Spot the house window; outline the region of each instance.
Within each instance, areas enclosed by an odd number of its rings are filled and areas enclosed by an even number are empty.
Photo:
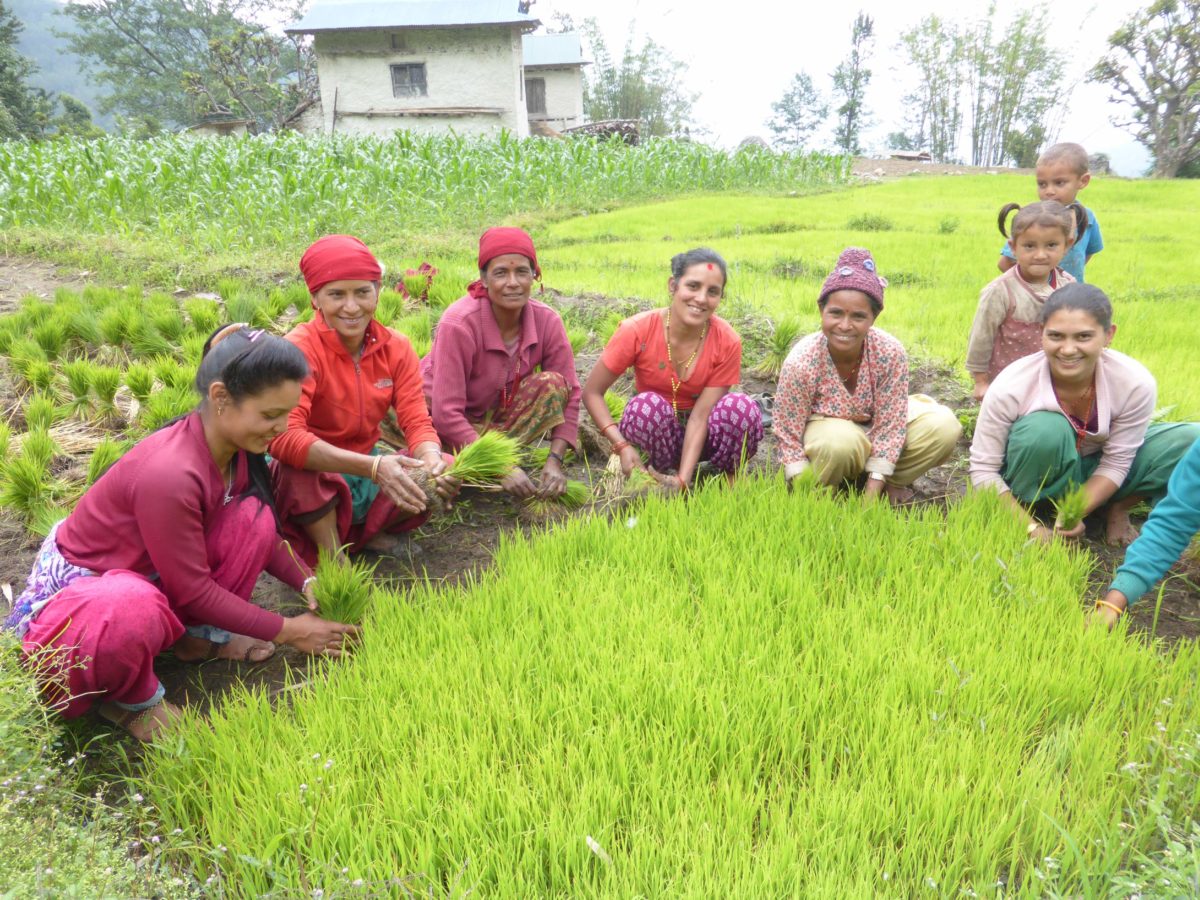
[[[540,114],[545,115],[547,111],[546,106],[545,78],[527,78],[525,82],[527,110],[530,115]]]
[[[426,70],[424,63],[415,63],[413,64],[397,64],[391,66],[392,85],[394,97],[427,96]]]

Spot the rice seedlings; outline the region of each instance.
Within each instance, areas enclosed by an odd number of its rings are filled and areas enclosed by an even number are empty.
[[[24,380],[31,389],[40,392],[47,393],[52,392],[55,378],[55,371],[49,362],[39,359],[26,360],[21,374]]]
[[[153,393],[141,407],[139,414],[139,424],[148,431],[154,431],[171,421],[192,411],[196,405],[196,395],[190,386],[166,386],[163,390]]]
[[[139,357],[168,356],[174,353],[175,345],[152,325],[140,319],[130,330],[129,341],[133,354]]]
[[[22,455],[5,463],[0,478],[0,506],[16,511],[24,518],[28,518],[40,509],[49,505],[52,499],[52,488],[45,476],[47,463],[33,455],[26,455],[23,448]]]
[[[59,410],[52,397],[42,393],[33,393],[27,397],[22,408],[26,426],[29,431],[39,430],[48,431],[53,424],[60,419]]]
[[[96,347],[102,344],[104,340],[99,325],[98,319],[95,310],[81,309],[72,313],[68,320],[67,327],[69,335],[83,347]]]
[[[297,324],[310,321],[314,318],[316,311],[309,303],[297,309],[298,311],[294,321]]]
[[[373,576],[379,561],[369,565],[364,562],[331,555],[323,547],[319,552],[319,559],[315,574],[316,578],[315,593],[319,607],[319,615],[326,619],[347,624],[361,624],[368,614],[375,599]]]
[[[405,302],[402,295],[392,290],[382,288],[375,313],[376,320],[383,324],[395,328],[397,321],[405,315]]]
[[[19,458],[26,460],[41,471],[47,470],[59,450],[57,445],[48,431],[37,427],[22,434]]]
[[[19,323],[16,316],[8,316],[0,317],[0,354],[5,355],[10,354],[13,344],[16,340],[19,333]]]
[[[792,346],[801,335],[803,327],[801,321],[793,317],[782,317],[775,325],[764,357],[752,370],[755,375],[768,380],[777,380],[784,362]]]
[[[586,328],[573,326],[567,329],[567,337],[573,354],[578,355],[587,345],[590,337],[590,333]]]
[[[141,363],[133,363],[124,370],[124,381],[130,392],[139,403],[145,405],[153,391],[154,381],[154,375],[149,366]]]
[[[1056,514],[1055,527],[1062,530],[1069,530],[1075,527],[1082,520],[1087,508],[1088,495],[1083,485],[1072,485],[1068,491],[1061,496],[1052,500],[1052,504]]]
[[[133,323],[132,315],[124,305],[115,305],[105,310],[100,316],[97,326],[104,343],[115,348],[123,346],[128,341]]]
[[[56,316],[46,318],[32,329],[32,336],[49,360],[57,359],[61,354],[69,338],[68,330],[62,319]]]
[[[169,355],[160,355],[151,360],[151,367],[156,379],[165,386],[175,389],[190,389],[196,373],[180,365],[178,361]]]
[[[85,416],[91,409],[90,393],[93,364],[85,359],[76,359],[63,364],[62,370],[71,398],[69,410],[72,415]]]
[[[184,301],[183,307],[188,317],[190,325],[192,331],[205,337],[211,335],[221,323],[221,312],[219,304],[214,299],[203,297],[192,297]]]
[[[610,414],[614,422],[619,422],[623,415],[629,399],[622,395],[612,391],[605,391],[604,400]]]
[[[292,305],[292,295],[280,288],[275,288],[267,295],[266,305],[267,313],[273,321],[277,320],[283,316],[289,309]]]
[[[465,485],[483,486],[497,483],[506,476],[518,465],[521,453],[519,444],[499,431],[486,431],[475,441],[460,450],[446,473],[458,479]]]
[[[96,399],[96,407],[97,415],[101,417],[114,417],[118,414],[115,403],[115,396],[121,385],[122,373],[119,368],[110,366],[94,365],[90,371],[92,391]]]
[[[599,335],[601,344],[606,345],[611,339],[620,325],[624,318],[620,313],[614,312],[610,312],[602,321],[599,327]]]
[[[123,456],[127,448],[126,443],[105,437],[94,449],[89,459],[86,478],[86,484],[89,486],[93,484],[117,461]]]
[[[0,420],[0,460],[4,460],[8,457],[12,439],[11,426],[6,422]]]
[[[203,356],[204,346],[207,340],[205,336],[198,334],[188,334],[180,341],[179,348],[181,356],[191,371],[189,379],[194,374],[194,370],[198,368]]]
[[[255,293],[244,291],[231,295],[224,295],[226,314],[229,321],[234,322],[242,322],[256,328],[268,328],[271,324],[271,319],[264,298]]]
[[[20,377],[28,381],[27,371],[31,363],[35,361],[48,362],[45,353],[37,342],[27,337],[18,337],[13,340],[9,349],[9,364],[17,373]]]
[[[395,330],[407,336],[415,345],[418,341],[424,344],[428,344],[432,340],[433,318],[428,312],[419,312],[398,318],[391,326]]]
[[[185,324],[177,307],[172,303],[171,308],[158,310],[152,313],[150,317],[150,323],[153,329],[169,342],[177,343],[185,332]]]
[[[22,297],[18,304],[19,313],[27,327],[33,327],[49,318],[55,309],[54,304],[33,294],[27,294]]]

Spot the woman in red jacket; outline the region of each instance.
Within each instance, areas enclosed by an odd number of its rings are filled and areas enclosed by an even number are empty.
[[[425,494],[408,473],[421,467],[436,479],[437,492],[448,501],[456,495],[458,484],[443,474],[452,458],[444,455],[424,402],[418,358],[408,339],[374,320],[383,269],[362,241],[342,234],[320,238],[302,255],[300,266],[317,313],[313,320],[296,326],[286,337],[302,350],[310,368],[299,402],[288,418],[287,430],[271,443],[277,500],[285,534],[310,566],[316,563],[318,547],[334,553],[347,546],[351,552],[366,548],[393,553],[398,548],[394,535],[419,527],[427,518]],[[408,444],[403,453],[379,451],[380,425],[391,408]]]
[[[5,625],[15,630],[50,702],[68,718],[81,715],[100,700],[99,713],[145,742],[170,725],[179,710],[167,702],[153,667],[154,657],[169,646],[184,659],[215,657],[260,661],[274,650],[271,642],[288,643],[305,652],[336,656],[355,627],[321,619],[310,612],[288,619],[248,602],[257,578],[265,570],[305,594],[311,610],[317,608],[308,569],[279,536],[264,453],[298,399],[307,369],[302,354],[282,339],[233,324],[211,337],[195,381],[202,398],[198,409],[146,437],[108,470],[87,492],[70,515],[55,526],[44,541],[27,584]]]

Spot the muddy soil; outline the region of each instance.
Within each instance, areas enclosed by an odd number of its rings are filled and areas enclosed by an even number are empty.
[[[453,513],[418,531],[414,551],[397,557],[380,557],[377,575],[403,586],[420,578],[451,585],[488,568],[502,533],[528,529],[532,524],[521,516],[518,505],[503,495],[467,490]],[[194,665],[182,664],[167,655],[159,663],[158,670],[172,701],[206,706],[235,683],[263,686],[276,694],[305,674],[306,658],[285,648],[268,661],[258,665],[220,661]],[[1200,631],[1200,562],[1189,558],[1173,569],[1159,605],[1152,596],[1136,607],[1131,617],[1134,629],[1151,631],[1168,642],[1196,638]],[[32,291],[48,297],[59,286],[78,287],[82,284],[44,264],[0,257],[0,302]],[[0,511],[0,585],[10,585],[14,595],[21,591],[40,542],[8,515]],[[915,364],[911,377],[911,392],[930,394],[970,419],[977,408],[955,372],[932,362]],[[968,440],[964,436],[950,462],[929,472],[915,484],[916,502],[945,504],[965,493]],[[1092,599],[1120,563],[1123,553],[1102,543],[1100,523],[1091,523],[1084,543],[1097,560]],[[568,477],[587,481],[598,475],[606,460],[602,441],[586,423],[581,443],[590,450],[583,459],[570,460]],[[254,600],[265,607],[285,611],[294,607],[295,594],[265,574],[255,589]],[[778,464],[774,437],[769,429],[751,470],[773,471]],[[747,368],[742,390],[770,401],[775,389],[774,382],[752,376]],[[578,360],[581,379],[587,375],[598,354],[581,354]],[[590,296],[585,303],[594,313],[600,297]],[[560,298],[564,307],[580,304],[577,298]],[[0,599],[0,613],[7,605]]]
[[[974,166],[929,162],[921,162],[891,158],[881,159],[860,157],[855,159],[852,168],[852,173],[865,181],[902,177],[913,175],[967,175],[990,174],[1033,174],[1035,170],[1028,168],[1016,168],[1001,166]]]

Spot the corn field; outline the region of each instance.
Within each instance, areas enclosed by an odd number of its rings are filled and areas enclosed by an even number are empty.
[[[49,228],[134,238],[159,237],[184,242],[191,251],[304,246],[316,234],[350,232],[368,241],[452,226],[475,230],[514,213],[543,210],[590,211],[634,200],[705,191],[801,190],[845,181],[848,162],[840,157],[748,151],[730,153],[695,143],[653,140],[632,149],[618,140],[471,139],[459,136],[421,137],[401,132],[386,140],[340,136],[318,139],[286,134],[217,141],[167,137],[146,141],[114,138],[85,142],[0,143],[0,229]]]

